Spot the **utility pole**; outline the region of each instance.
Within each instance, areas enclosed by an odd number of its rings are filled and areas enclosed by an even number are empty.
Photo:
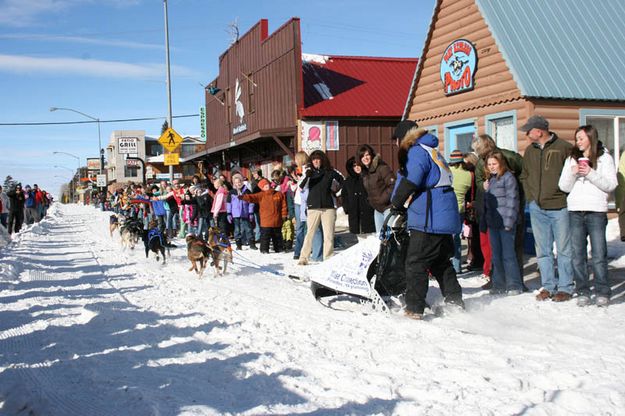
[[[168,107],[168,124],[169,128],[173,128],[173,124],[171,90],[170,58],[169,47],[168,20],[168,15],[167,0],[164,0],[164,7],[165,29],[165,41],[166,63],[167,85]],[[169,172],[170,182],[173,182],[174,177],[173,170],[173,165],[169,165]]]

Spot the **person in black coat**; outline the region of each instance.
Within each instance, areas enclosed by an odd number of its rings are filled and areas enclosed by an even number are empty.
[[[8,233],[10,234],[13,232],[19,232],[23,223],[24,219],[24,214],[25,196],[20,183],[15,188],[8,191],[7,195],[10,201],[10,206],[8,222]]]
[[[344,212],[348,215],[349,231],[354,234],[366,234],[375,232],[374,210],[368,201],[368,196],[363,183],[363,179],[361,175],[362,170],[361,166],[357,163],[355,157],[352,157],[346,161],[346,169],[348,176],[343,183],[343,187],[341,193],[342,204]]]

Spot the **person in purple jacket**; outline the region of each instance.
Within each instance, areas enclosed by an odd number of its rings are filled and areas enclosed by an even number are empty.
[[[490,178],[483,183],[484,190],[485,224],[488,230],[492,252],[493,274],[491,294],[499,294],[518,295],[523,292],[523,283],[515,252],[515,234],[516,224],[519,219],[519,191],[516,179],[509,169],[502,153],[495,150],[487,156],[485,177]]]
[[[242,195],[251,193],[249,189],[244,185],[243,176],[239,173],[235,173],[232,177],[233,188],[229,192],[227,204],[227,218],[229,223],[234,225],[234,236],[237,250],[241,250],[243,244],[249,244],[250,249],[256,250],[256,248],[253,230],[255,225],[254,210],[255,205],[238,198]]]

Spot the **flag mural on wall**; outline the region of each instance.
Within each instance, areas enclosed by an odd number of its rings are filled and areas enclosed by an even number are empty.
[[[339,151],[339,128],[338,121],[325,121],[326,137],[326,151]]]

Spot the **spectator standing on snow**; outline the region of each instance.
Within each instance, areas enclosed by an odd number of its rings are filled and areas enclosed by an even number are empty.
[[[300,187],[308,187],[307,204],[307,230],[298,265],[306,265],[311,252],[314,235],[318,227],[322,227],[324,240],[323,251],[324,261],[333,255],[334,247],[334,234],[336,217],[335,194],[340,190],[343,180],[342,176],[332,167],[326,154],[320,150],[315,150],[310,154],[311,166],[306,171],[306,176]]]
[[[525,206],[525,197],[520,179],[523,169],[523,159],[521,155],[513,151],[497,147],[495,142],[492,137],[486,134],[482,134],[474,138],[472,142],[472,147],[479,158],[475,170],[476,190],[475,204],[478,222],[483,217],[484,187],[484,181],[489,177],[484,175],[487,171],[486,162],[486,157],[493,152],[498,152],[502,153],[509,169],[517,180],[519,192],[519,211],[521,214],[518,219],[515,232],[515,251],[520,275],[523,276],[524,252],[523,242],[525,231],[525,218],[524,214]],[[490,278],[492,274],[491,267],[491,250],[489,238],[489,232],[480,232],[480,242],[481,248],[484,258],[484,274]],[[491,288],[492,282],[489,280],[482,288],[487,289]],[[485,230],[483,224],[480,230]]]
[[[539,302],[548,299],[558,302],[570,300],[574,289],[572,265],[572,249],[570,235],[570,222],[567,207],[566,194],[557,186],[566,159],[570,154],[572,145],[549,130],[549,122],[541,115],[534,115],[519,129],[525,132],[531,143],[525,151],[523,158],[523,171],[521,177],[526,198],[529,203],[530,216],[535,242],[538,266],[540,271],[542,287],[536,297]],[[555,257],[553,251],[554,241],[557,249],[557,276],[554,267]]]
[[[28,225],[32,224],[38,220],[38,215],[36,201],[35,193],[29,185],[24,186],[25,206],[25,223]]]
[[[228,189],[222,179],[215,179],[213,184],[216,189],[211,210],[215,224],[223,234],[228,235],[227,206],[228,194]]]
[[[519,193],[517,181],[507,166],[504,155],[500,152],[492,152],[486,159],[486,170],[485,175],[488,179],[484,181],[484,224],[487,228],[492,252],[493,272],[491,294],[497,294],[520,295],[523,290],[523,284],[518,265],[515,250],[515,234],[516,226],[519,216]]]
[[[405,315],[413,319],[421,319],[425,309],[430,273],[436,278],[446,303],[464,307],[461,288],[450,260],[454,251],[453,235],[460,232],[461,226],[457,202],[452,186],[452,176],[449,168],[442,155],[437,150],[438,138],[423,129],[419,129],[414,122],[406,120],[399,123],[393,137],[401,140],[398,155],[400,167],[396,186],[391,199],[394,211],[406,211],[405,204],[410,200],[407,210],[407,220],[410,237],[405,266],[407,279]]]
[[[362,169],[362,179],[368,198],[370,204],[374,209],[375,232],[379,234],[385,219],[390,211],[391,204],[390,200],[395,181],[395,175],[389,165],[384,162],[380,155],[376,154],[373,148],[369,144],[365,144],[359,147],[357,158]]]
[[[480,246],[480,235],[479,226],[477,222],[477,216],[474,205],[477,192],[476,191],[475,168],[478,162],[478,157],[473,153],[464,153],[464,162],[467,169],[471,175],[471,187],[467,192],[465,196],[465,211],[463,229],[463,238],[467,239],[468,252],[467,259],[467,270],[471,271],[483,269],[484,259]]]
[[[344,181],[341,193],[342,206],[345,213],[348,217],[349,230],[353,234],[357,235],[374,233],[376,229],[374,218],[374,210],[368,200],[368,195],[363,183],[362,172],[362,166],[357,162],[355,157],[350,157],[346,163],[346,169],[348,176]]]
[[[283,244],[281,231],[282,223],[287,217],[287,207],[284,195],[282,193],[271,188],[270,182],[266,179],[261,179],[257,185],[263,190],[257,193],[240,195],[240,199],[249,203],[253,203],[259,205],[261,235],[260,242],[260,252],[264,254],[269,253],[269,246],[271,242],[276,253],[283,251]]]
[[[453,179],[452,186],[456,195],[461,223],[464,223],[465,203],[465,195],[470,190],[472,177],[466,166],[463,153],[459,150],[455,150],[450,153],[449,164]],[[452,264],[457,274],[462,273],[461,264],[462,266],[461,245],[461,234],[454,234],[454,255],[452,259]]]
[[[15,188],[6,192],[10,202],[9,204],[10,208],[8,218],[8,233],[19,232],[21,228],[22,224],[24,220],[25,202],[25,195],[22,189],[21,184],[17,184]]]
[[[8,227],[9,204],[10,204],[8,195],[0,185],[0,206],[1,204],[0,213],[0,224],[6,228]]]
[[[608,196],[617,186],[615,166],[612,158],[599,139],[597,130],[591,125],[577,127],[575,134],[575,146],[566,160],[558,184],[561,190],[568,193],[567,202],[573,258],[572,262],[578,306],[587,306],[590,302],[590,286],[587,262],[587,239],[590,238],[595,297],[596,306],[608,306],[611,294],[611,289],[608,276],[606,231],[607,224]]]
[[[257,249],[253,232],[255,218],[254,214],[255,204],[246,201],[240,198],[242,195],[246,195],[251,193],[243,181],[243,177],[240,173],[236,173],[232,176],[233,188],[229,193],[227,206],[228,222],[233,224],[234,229],[233,233],[236,244],[237,250],[241,250],[243,245],[249,245],[250,249]]]

